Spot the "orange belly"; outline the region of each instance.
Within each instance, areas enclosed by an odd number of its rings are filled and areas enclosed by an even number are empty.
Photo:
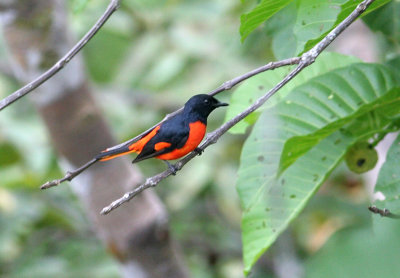
[[[190,133],[189,131],[189,136],[185,144],[182,148],[173,150],[174,151],[161,155],[157,156],[158,159],[167,160],[172,160],[180,158],[186,155],[194,150],[201,142],[206,132],[206,125],[203,123],[199,121],[192,123],[189,124]]]

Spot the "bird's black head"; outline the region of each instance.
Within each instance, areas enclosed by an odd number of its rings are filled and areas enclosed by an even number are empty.
[[[185,104],[184,109],[184,113],[201,116],[200,117],[202,121],[203,119],[205,122],[207,118],[210,113],[215,109],[222,106],[229,106],[227,105],[229,104],[220,102],[215,98],[209,95],[205,94],[201,94],[191,97]]]

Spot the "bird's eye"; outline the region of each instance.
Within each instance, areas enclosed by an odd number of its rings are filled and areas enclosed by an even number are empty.
[[[209,99],[205,99],[204,102],[205,104],[209,104],[210,103]]]

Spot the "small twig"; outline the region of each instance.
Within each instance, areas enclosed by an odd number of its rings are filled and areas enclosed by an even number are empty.
[[[256,101],[244,111],[237,115],[217,129],[208,134],[206,138],[200,147],[201,150],[203,150],[212,144],[216,143],[218,139],[232,127],[261,106],[282,87],[297,75],[302,70],[306,67],[312,64],[321,52],[341,33],[361,14],[363,13],[374,0],[365,0],[357,6],[355,10],[315,46],[310,50],[306,52],[300,57],[290,58],[300,64],[280,82],[263,96]],[[103,208],[101,212],[103,215],[107,214],[124,203],[127,202],[144,190],[148,188],[156,186],[158,183],[172,174],[172,173],[168,168],[168,170],[149,178],[142,184],[132,191],[128,192],[122,197],[114,201],[108,206]],[[174,165],[177,172],[188,162],[196,156],[196,152],[192,152]],[[216,94],[232,87],[229,82],[225,82],[222,86],[210,93],[211,94]],[[241,80],[239,76],[231,81],[235,85],[246,79]],[[250,77],[256,74],[258,73],[248,76]],[[251,72],[257,72],[255,70]]]
[[[65,181],[70,181],[75,177],[97,162],[99,160],[95,159],[93,159],[91,160],[79,168],[73,171],[68,171],[64,177],[60,179],[58,179],[51,181],[47,182],[40,187],[40,189],[47,189],[51,187],[56,186]]]
[[[114,12],[118,9],[121,0],[111,0],[109,5],[104,13],[95,24],[85,35],[70,51],[48,70],[41,75],[37,78],[3,99],[0,102],[0,111],[6,107],[24,96],[32,91],[38,87],[53,76],[59,71],[84,47],[88,42],[99,30]]]
[[[400,219],[400,215],[391,213],[390,210],[386,209],[387,208],[382,209],[378,208],[375,206],[369,206],[368,209],[372,212],[376,214],[379,214],[383,217],[391,218],[396,219]]]
[[[252,77],[268,70],[272,70],[281,67],[291,65],[299,64],[301,59],[300,57],[292,57],[294,58],[285,59],[280,61],[272,62],[269,63],[265,65],[255,69],[247,73],[232,79],[223,83],[221,86],[214,90],[208,94],[213,96],[217,94],[226,90],[228,90],[251,77]]]

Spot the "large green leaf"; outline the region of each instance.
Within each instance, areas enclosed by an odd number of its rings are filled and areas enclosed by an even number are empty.
[[[332,9],[336,9],[338,12],[335,21],[330,18],[325,22],[323,18],[315,20],[311,19],[306,25],[301,26],[297,24],[297,27],[294,28],[296,35],[303,33],[303,35],[299,41],[297,41],[297,49],[296,53],[302,53],[310,49],[323,39],[327,34],[347,17],[357,6],[363,0],[349,0],[344,3],[341,2],[336,6],[329,2],[331,1],[324,0],[330,3]],[[386,4],[392,0],[375,0],[361,16],[362,17],[368,14]],[[306,26],[311,24],[313,24],[313,29]],[[297,23],[302,23],[302,22],[298,20]],[[310,30],[301,30],[303,29],[312,29]],[[307,1],[313,1],[311,0],[304,0]],[[304,31],[308,31],[304,33]]]
[[[253,10],[248,13],[241,16],[241,20],[240,33],[243,41],[248,35],[262,23],[267,20],[273,15],[294,0],[262,0]]]
[[[400,74],[400,54],[395,55],[397,56],[390,58],[392,59],[387,60],[385,64],[389,66],[394,70],[397,71],[398,74]]]
[[[345,155],[347,148],[366,135],[381,132],[388,121],[379,121],[371,123],[360,114],[358,118],[343,128],[334,132],[322,139],[306,153],[295,161],[278,179],[277,174],[281,155],[285,142],[291,137],[306,134],[311,130],[317,131],[319,127],[327,124],[332,112],[337,119],[344,118],[353,113],[352,106],[360,109],[391,90],[396,84],[395,79],[388,69],[382,66],[376,65],[355,64],[326,74],[332,78],[333,82],[337,83],[337,76],[354,75],[361,79],[367,75],[370,85],[356,83],[352,84],[359,91],[376,92],[370,95],[363,92],[358,95],[367,98],[360,104],[360,99],[364,99],[351,94],[346,90],[334,90],[335,94],[331,97],[332,92],[324,91],[324,96],[321,100],[314,97],[315,90],[298,90],[276,106],[263,112],[254,127],[242,150],[241,162],[238,174],[237,188],[243,209],[242,230],[245,270],[247,274],[255,262],[269,247],[277,237],[300,212],[325,179]],[[308,103],[301,103],[303,109],[301,114],[296,113],[291,106],[299,101],[299,94],[306,96],[311,104],[317,101],[318,105],[312,105],[307,109]],[[339,97],[342,101],[331,107],[330,113],[324,113],[325,103]],[[326,76],[313,78],[309,83],[314,83],[320,78],[325,82]],[[314,127],[314,118],[322,124]],[[324,86],[323,82],[319,84],[320,88]],[[366,126],[358,122],[367,122]],[[378,93],[374,90],[383,90]]]
[[[345,0],[338,0],[334,2],[327,0],[316,1],[314,0],[297,0],[292,3],[281,10],[274,15],[267,21],[266,28],[266,33],[272,40],[272,49],[277,59],[281,59],[291,57],[308,50],[321,40],[325,35],[335,27],[349,15],[361,1]],[[363,16],[389,2],[391,0],[377,0],[361,15]]]
[[[400,35],[400,20],[399,16],[400,12],[400,1],[391,1],[391,2],[377,10],[371,13],[363,18],[364,22],[374,31],[377,32],[376,38],[377,48],[382,58],[386,60],[392,59],[399,55]]]
[[[297,16],[297,5],[296,0],[285,7],[285,8],[278,12],[268,20],[267,24],[265,24],[265,29],[267,37],[271,40],[271,45],[272,51],[278,61],[279,60],[295,56],[296,52],[297,39],[293,32],[293,29],[296,22]]]
[[[369,27],[374,31],[379,31],[383,33],[386,37],[394,43],[399,43],[400,39],[400,20],[399,16],[400,12],[400,1],[393,1],[392,2],[371,13],[364,17],[364,22],[366,22]]]
[[[253,77],[242,84],[232,95],[230,103],[226,115],[226,120],[228,120],[247,108],[253,101],[260,97],[277,84],[292,68],[288,67],[265,72]],[[321,54],[312,67],[309,67],[305,69],[293,80],[284,87],[262,107],[259,111],[275,105],[292,90],[299,85],[304,84],[307,80],[330,71],[331,70],[349,65],[361,61],[356,58],[335,53],[326,52]],[[257,113],[246,118],[229,131],[233,133],[244,133],[247,127],[257,119]]]
[[[266,35],[272,39],[272,49],[277,59],[282,59],[294,56],[302,51],[305,45],[308,41],[317,37],[331,29],[335,22],[340,12],[340,6],[347,2],[344,0],[338,0],[334,3],[325,0],[321,1],[307,0],[297,0],[284,8],[269,19],[266,25]]]
[[[375,192],[380,192],[384,195],[385,199],[381,201],[376,201],[375,204],[378,207],[382,208],[386,208],[390,210],[394,213],[400,213],[400,176],[399,172],[400,158],[400,134],[393,143],[389,150],[388,149],[386,160],[381,169],[378,178],[375,188]]]
[[[289,101],[285,103],[280,103],[282,114],[291,125],[296,125],[299,121],[305,126],[303,135],[298,135],[287,140],[282,153],[279,172],[283,171],[318,142],[344,125],[355,119],[372,111],[379,110],[380,114],[374,114],[374,117],[387,118],[389,112],[391,117],[400,111],[400,90],[389,91],[396,87],[400,87],[400,81],[393,72],[386,67],[379,65],[355,64],[348,67],[336,70],[315,78],[293,90]]]
[[[325,0],[321,1],[309,0],[299,0],[296,21],[293,27],[293,33],[296,38],[296,48],[295,53],[299,53],[303,51],[304,47],[309,40],[320,37],[320,35],[325,33],[333,28],[342,8],[342,6],[350,1],[342,0],[337,0],[334,2]]]
[[[278,236],[299,213],[326,178],[346,153],[346,148],[355,142],[356,138],[347,136],[338,131],[323,140],[315,147],[297,161],[277,181],[275,175],[278,167],[279,155],[279,149],[282,149],[284,140],[277,138],[271,138],[257,139],[265,130],[264,124],[269,121],[270,113],[263,113],[263,119],[257,123],[251,136],[243,149],[237,187],[244,209],[242,220],[243,257],[245,266],[245,273],[248,273],[258,258],[265,252]],[[255,156],[249,152],[256,148],[261,148],[267,144],[269,150]],[[279,125],[273,127],[272,132],[276,131],[285,132]],[[287,136],[293,133],[287,129]],[[253,192],[257,194],[247,194]]]

